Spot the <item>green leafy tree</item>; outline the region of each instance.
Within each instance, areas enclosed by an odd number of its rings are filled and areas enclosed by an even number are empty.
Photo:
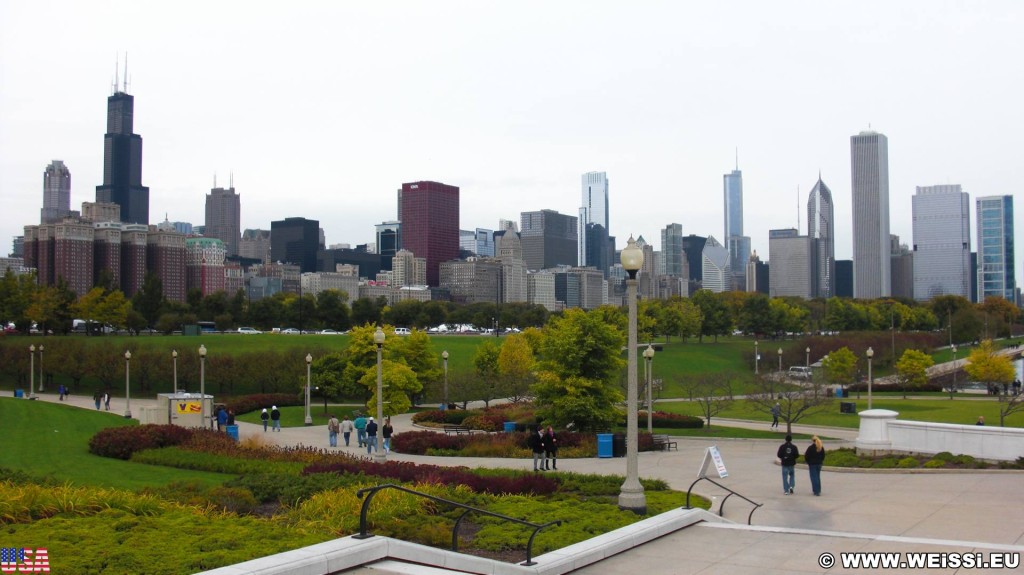
[[[164,298],[162,282],[157,275],[151,272],[147,272],[143,284],[142,289],[135,293],[132,299],[132,305],[145,319],[148,326],[155,326],[160,316],[161,310],[164,303]]]
[[[326,392],[328,396],[337,399],[359,399],[365,401],[368,397],[367,390],[355,380],[350,380],[344,377],[344,370],[347,364],[343,353],[332,353],[315,358],[311,367],[313,384]]]
[[[832,384],[838,385],[844,388],[854,383],[857,372],[857,357],[849,348],[845,346],[828,354],[822,361],[826,381]]]
[[[392,358],[398,357],[404,363],[413,370],[420,382],[424,383],[441,381],[443,375],[442,368],[440,364],[439,353],[434,350],[431,339],[423,330],[413,330],[408,336],[396,336],[396,345],[393,350]]]
[[[410,397],[421,390],[422,386],[415,372],[408,366],[402,363],[390,360],[384,360],[381,367],[382,375],[382,383],[384,399],[383,412],[387,417],[408,411],[412,404]],[[377,402],[376,369],[365,372],[359,383],[371,391],[372,397],[367,403],[367,408],[371,414],[376,414]]]
[[[924,386],[929,381],[925,370],[935,364],[933,358],[929,355],[917,350],[907,348],[901,356],[896,365],[899,382],[902,384],[905,400],[908,388],[919,388]]]
[[[482,385],[492,390],[497,390],[499,386],[499,379],[500,373],[498,361],[500,353],[500,349],[496,343],[490,339],[487,339],[477,346],[473,361],[477,380]],[[492,395],[492,397],[498,397],[497,392],[487,395]],[[485,404],[489,406],[489,401],[485,399]]]
[[[771,313],[770,299],[763,294],[755,293],[744,300],[739,317],[739,328],[746,333],[758,336],[775,333],[777,329]]]
[[[343,331],[347,330],[351,327],[349,309],[345,302],[348,296],[345,292],[333,289],[329,289],[321,292],[317,295],[317,303],[316,301],[317,313],[321,324],[328,328]]]
[[[532,387],[540,417],[556,425],[563,426],[573,423],[577,429],[593,430],[609,428],[618,417],[617,404],[624,398],[618,385],[620,373],[624,363],[620,356],[626,338],[624,333],[604,320],[603,314],[598,310],[588,313],[578,309],[568,309],[562,317],[551,320],[545,328],[537,383]]]
[[[61,295],[55,287],[43,287],[35,292],[31,303],[26,311],[26,315],[45,333],[58,330],[62,316],[67,314],[62,312],[63,301]]]
[[[699,308],[703,319],[700,332],[702,342],[704,336],[713,336],[717,343],[719,335],[727,335],[731,333],[732,319],[727,307],[718,295],[706,289],[697,291],[691,298],[692,302]]]
[[[1008,356],[999,353],[997,348],[991,340],[985,340],[970,353],[965,370],[972,380],[982,382],[995,387],[999,391],[1012,382],[1015,376],[1015,370],[1011,360]],[[1024,402],[1021,395],[1000,394],[1000,426],[1005,426],[1005,417],[1024,409]]]
[[[502,393],[513,403],[518,403],[526,399],[534,379],[533,375],[535,360],[527,338],[521,334],[514,334],[507,337],[500,349],[498,359],[498,367],[501,378]]]

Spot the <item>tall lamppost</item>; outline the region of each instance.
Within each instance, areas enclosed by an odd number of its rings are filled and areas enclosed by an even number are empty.
[[[312,426],[312,420],[310,410],[310,395],[311,373],[311,368],[312,356],[308,352],[305,360],[307,368],[307,379],[305,389],[305,418],[304,422],[305,426]]]
[[[760,359],[758,348],[758,340],[755,339],[754,346],[755,344],[755,374],[756,376],[759,372],[759,357]]]
[[[873,383],[872,366],[872,359],[874,354],[873,350],[870,346],[866,351],[866,355],[868,362],[868,410],[872,409],[872,387]]]
[[[41,344],[38,349],[39,353],[40,363],[40,371],[39,369],[40,377],[40,384],[39,391],[44,393],[45,389],[45,380],[43,364],[43,358],[44,346]]]
[[[953,356],[953,377],[952,388],[955,393],[957,390],[957,368],[956,363],[957,349],[954,344],[951,349]],[[952,394],[950,394],[950,398],[952,401]]]
[[[172,350],[173,374],[173,392],[176,397],[178,392],[177,379],[177,360],[178,354],[176,350]]]
[[[620,508],[630,510],[638,514],[646,514],[646,499],[643,487],[639,480],[638,465],[638,419],[637,396],[637,281],[636,276],[643,263],[643,253],[631,235],[626,248],[621,251],[620,258],[621,264],[628,274],[627,283],[628,322],[627,365],[627,426],[626,449],[627,469],[626,478],[621,487],[618,502]]]
[[[126,409],[124,414],[124,418],[131,419],[130,402],[130,364],[131,354],[130,350],[126,350],[124,356],[126,364]]]
[[[809,361],[811,349],[808,346],[805,350],[806,354],[806,367],[810,368],[810,363]]]
[[[447,410],[449,405],[448,386],[448,362],[449,354],[445,349],[441,355],[443,360],[444,372],[444,378],[443,399],[444,405],[443,409]]]
[[[782,361],[783,351],[781,347],[777,349],[778,361],[778,370],[781,375],[782,369]]]
[[[200,361],[201,365],[200,382],[201,408],[201,427],[206,428],[206,411],[205,407],[206,403],[205,388],[205,362],[207,351],[203,344],[199,348]]]
[[[378,440],[379,441],[381,430],[384,423],[383,418],[383,406],[384,400],[383,395],[382,372],[382,347],[386,338],[385,334],[379,325],[374,334],[373,339],[377,349],[377,394],[376,398],[377,408]],[[386,462],[386,454],[379,442],[376,447],[374,458],[375,462],[382,463]]]
[[[652,404],[652,394],[653,366],[652,361],[655,354],[653,347],[649,344],[643,353],[646,362],[645,366],[647,418],[647,427],[648,433],[653,433],[652,414],[653,409]]]
[[[34,365],[35,352],[35,348],[34,344],[29,346],[30,356],[30,389],[28,399],[32,399],[34,396],[34,376],[35,372]]]

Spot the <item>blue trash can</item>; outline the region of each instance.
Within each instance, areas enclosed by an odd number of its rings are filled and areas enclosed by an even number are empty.
[[[613,457],[613,434],[597,434],[597,450],[599,458],[609,458]]]
[[[17,398],[23,398],[24,396],[24,390],[20,389],[15,389],[14,392],[14,397]]]
[[[239,441],[239,433],[237,425],[225,425],[226,434],[230,437],[237,442]]]
[[[515,422],[510,422],[506,421],[503,425],[504,425],[504,432],[507,433],[511,433],[515,432],[515,428],[516,426]]]

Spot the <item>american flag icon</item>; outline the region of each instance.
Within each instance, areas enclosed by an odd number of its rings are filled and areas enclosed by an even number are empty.
[[[43,548],[36,549],[22,548],[0,547],[0,573],[49,573],[50,569],[47,549]]]

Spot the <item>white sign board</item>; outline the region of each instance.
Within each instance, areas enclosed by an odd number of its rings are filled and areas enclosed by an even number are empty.
[[[711,446],[706,449],[705,453],[698,476],[698,477],[702,478],[707,476],[707,472],[709,465],[713,462],[719,478],[724,478],[728,476],[728,473],[721,455],[717,447],[718,446]]]

